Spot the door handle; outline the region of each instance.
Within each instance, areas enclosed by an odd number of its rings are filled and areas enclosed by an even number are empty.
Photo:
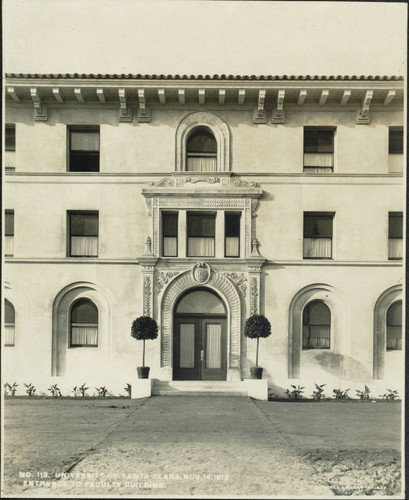
[[[201,353],[201,360],[203,363],[204,359],[204,351],[202,348]]]

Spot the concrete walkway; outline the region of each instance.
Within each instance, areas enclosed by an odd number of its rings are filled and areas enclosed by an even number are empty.
[[[98,497],[105,495],[162,496],[192,495],[202,497],[207,495],[226,496],[239,495],[247,498],[251,496],[310,496],[327,498],[333,495],[327,487],[316,483],[308,465],[300,460],[296,451],[275,425],[263,414],[251,399],[237,397],[154,397],[141,404],[131,413],[88,455],[71,468],[69,477],[59,480],[56,488],[30,488],[30,495],[92,495]]]

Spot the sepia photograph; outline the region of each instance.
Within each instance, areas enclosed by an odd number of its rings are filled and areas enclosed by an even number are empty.
[[[223,498],[254,499],[405,498],[404,449],[405,341],[405,299],[407,2],[396,1],[150,0],[2,0],[2,107],[1,494],[1,498]]]

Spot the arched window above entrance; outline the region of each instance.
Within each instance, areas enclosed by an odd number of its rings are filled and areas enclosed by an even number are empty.
[[[215,138],[211,131],[206,127],[197,127],[190,135],[187,142],[187,152],[186,171],[217,171],[217,143]]]
[[[225,314],[226,312],[223,303],[215,294],[205,290],[197,290],[187,294],[181,299],[176,308],[176,313],[197,314]]]

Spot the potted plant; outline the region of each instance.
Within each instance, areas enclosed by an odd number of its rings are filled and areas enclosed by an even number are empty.
[[[256,314],[251,316],[247,319],[245,324],[244,335],[249,338],[257,338],[256,359],[256,366],[250,368],[251,378],[254,379],[261,379],[262,377],[263,368],[258,366],[258,362],[259,340],[260,337],[265,338],[271,335],[271,325],[268,319],[263,315]]]
[[[149,378],[149,372],[150,368],[145,366],[145,340],[152,340],[157,338],[158,334],[158,328],[157,324],[155,320],[149,316],[140,316],[133,321],[131,329],[131,336],[138,340],[143,340],[143,360],[142,367],[137,367],[138,377],[142,379],[146,379]]]

